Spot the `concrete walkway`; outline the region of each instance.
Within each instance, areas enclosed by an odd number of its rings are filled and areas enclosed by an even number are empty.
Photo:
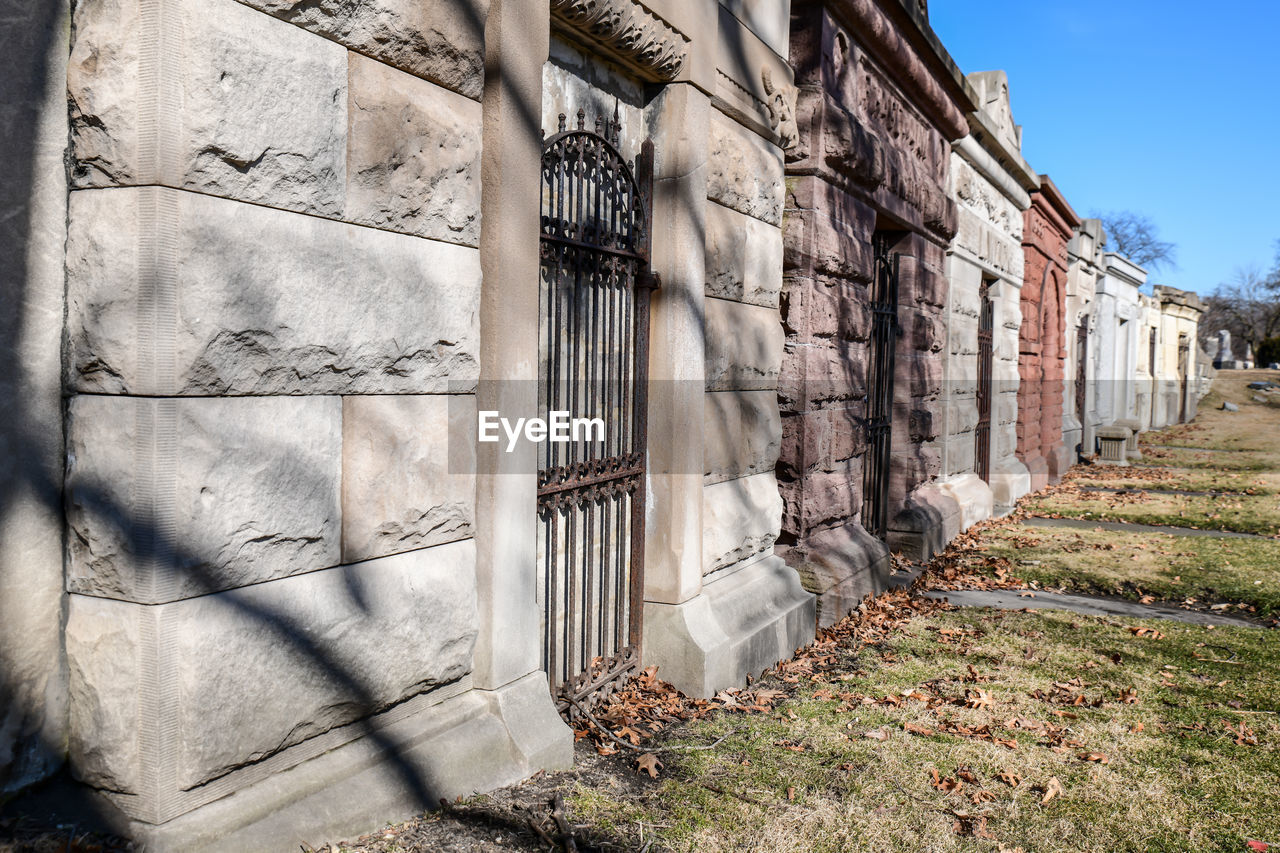
[[[1054,609],[1071,611],[1089,615],[1118,616],[1140,619],[1165,619],[1189,624],[1242,627],[1263,627],[1243,618],[1157,605],[1146,605],[1129,601],[1098,596],[1053,593],[1036,591],[1034,597],[1022,597],[1019,590],[948,590],[924,592],[925,597],[937,600],[945,599],[954,605],[964,607],[986,607],[1009,610],[1034,609]]]
[[[1020,521],[1026,526],[1046,528],[1099,529],[1130,533],[1160,533],[1181,536],[1198,536],[1216,538],[1248,538],[1270,540],[1274,538],[1257,534],[1232,531],[1148,525],[1124,522],[1098,521],[1086,519],[1054,518],[1031,517]]]
[[[1145,448],[1152,448],[1172,450],[1183,450],[1197,452],[1224,453],[1266,452],[1264,451],[1256,451],[1245,448],[1217,448],[1156,444],[1139,444],[1140,449]]]
[[[1146,493],[1164,495],[1187,496],[1227,497],[1255,497],[1245,492],[1217,491],[1197,491],[1173,489],[1145,488],[1128,488],[1098,487],[1086,485],[1080,485],[1080,492],[1096,492],[1120,494],[1124,495],[1131,494],[1136,495]]]

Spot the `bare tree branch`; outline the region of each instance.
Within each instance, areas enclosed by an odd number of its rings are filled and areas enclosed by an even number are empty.
[[[1153,271],[1164,269],[1176,269],[1176,247],[1173,243],[1160,240],[1157,227],[1148,217],[1129,211],[1115,211],[1100,215],[1110,249],[1123,255],[1138,265]]]

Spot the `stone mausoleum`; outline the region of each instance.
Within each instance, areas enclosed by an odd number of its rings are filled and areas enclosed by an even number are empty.
[[[1063,443],[1063,399],[1067,341],[1065,320],[1068,244],[1080,219],[1048,175],[1040,175],[1040,188],[1031,193],[1031,205],[1024,214],[1024,283],[1021,293],[1022,317],[1020,341],[1017,437],[1017,455],[1030,472],[1032,492],[1058,481],[1073,461]]]
[[[784,504],[782,539],[785,560],[798,569],[808,589],[818,595],[819,621],[826,624],[840,617],[865,594],[885,586],[890,549],[927,559],[959,525],[957,502],[929,484],[942,472],[937,440],[941,423],[947,289],[945,253],[956,231],[956,206],[947,192],[952,142],[969,133],[966,115],[977,108],[974,92],[930,30],[920,4],[865,0],[823,3],[798,0],[792,4],[790,59],[797,72],[799,145],[787,158],[786,250],[782,315],[786,336],[780,390],[784,440],[778,469]]]
[[[573,760],[571,721],[645,665],[690,695],[709,696],[771,667],[889,582],[890,552],[927,560],[967,525],[999,512],[1091,453],[1089,429],[1134,417],[1142,305],[1158,335],[1147,388],[1151,425],[1187,417],[1205,389],[1193,298],[1165,288],[1140,299],[1143,270],[1102,248],[1101,230],[1080,222],[1055,186],[1025,163],[1003,72],[963,75],[930,28],[925,0],[33,0],[0,21],[0,109],[4,118],[0,376],[0,799],[62,773],[81,803],[151,851],[270,850],[359,833],[457,795],[491,789]],[[555,421],[558,415],[600,427],[562,441],[484,440],[484,419]]]
[[[969,114],[970,134],[954,144],[950,164],[950,193],[958,209],[958,229],[947,256],[949,286],[947,308],[942,423],[939,440],[942,468],[938,486],[959,504],[961,528],[996,514],[1008,514],[1018,498],[1030,491],[1030,474],[1016,453],[1019,338],[1024,261],[1022,249],[1023,215],[1041,181],[1021,155],[1021,128],[1013,121],[1007,76],[997,71],[969,74],[968,79],[977,93],[980,109]]]
[[[3,785],[8,792],[47,775],[62,762],[124,831],[155,850],[254,849],[353,832],[450,796],[488,789],[572,760],[570,714],[644,663],[697,696],[741,683],[813,638],[816,602],[774,550],[784,511],[774,469],[784,440],[777,398],[785,338],[779,311],[783,264],[784,152],[797,143],[786,3],[372,1],[86,0],[34,23],[21,76],[40,97],[27,103],[29,221],[21,240],[30,267],[8,283],[19,320],[5,340],[25,408],[3,427],[17,466],[3,537],[5,695]],[[604,439],[551,450],[476,442],[478,412],[531,417],[557,407],[605,421]]]

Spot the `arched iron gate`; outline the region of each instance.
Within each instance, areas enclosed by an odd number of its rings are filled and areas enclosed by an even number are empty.
[[[888,524],[888,503],[894,386],[896,341],[899,333],[898,302],[899,254],[890,252],[891,236],[877,232],[873,237],[874,275],[870,295],[872,314],[871,337],[869,343],[866,415],[865,422],[868,444],[864,460],[862,523],[865,530],[882,540],[887,540]]]
[[[545,441],[540,451],[537,506],[539,522],[539,589],[543,620],[543,665],[561,712],[573,717],[576,703],[590,707],[640,664],[643,575],[649,296],[656,283],[649,266],[649,219],[653,145],[646,140],[632,170],[618,150],[619,121],[596,120],[594,130],[586,130],[583,110],[578,111],[576,129],[566,129],[562,113],[557,132],[544,142],[542,158],[539,409],[550,422],[553,413],[566,413],[567,420],[602,421],[603,430],[570,428],[570,442]]]
[[[990,295],[990,282],[983,280],[980,293],[980,313],[978,331],[978,380],[976,394],[978,421],[975,431],[975,472],[980,479],[989,483],[991,472],[991,443],[994,323],[994,304]]]

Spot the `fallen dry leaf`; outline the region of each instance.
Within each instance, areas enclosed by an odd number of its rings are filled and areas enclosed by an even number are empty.
[[[882,729],[864,732],[863,736],[867,738],[880,741],[884,741],[889,738],[889,734],[887,730],[882,728]]]
[[[923,736],[929,736],[935,734],[934,730],[923,726],[912,723],[905,723],[904,728],[907,732]]]
[[[657,778],[658,774],[658,769],[663,765],[654,753],[645,753],[637,759],[637,770],[647,772],[651,778]]]
[[[1010,787],[1015,788],[1021,783],[1021,776],[1007,769],[1002,771],[998,774],[998,778]]]
[[[1041,801],[1041,805],[1045,805],[1055,797],[1063,793],[1063,788],[1057,777],[1050,777],[1045,787],[1045,793]]]
[[[1102,764],[1109,764],[1109,758],[1104,754],[1096,752],[1089,752],[1078,756],[1078,759],[1089,762],[1094,762]]]
[[[1128,631],[1138,637],[1142,637],[1152,639],[1162,639],[1165,635],[1161,632],[1153,628],[1148,627],[1126,626]]]

